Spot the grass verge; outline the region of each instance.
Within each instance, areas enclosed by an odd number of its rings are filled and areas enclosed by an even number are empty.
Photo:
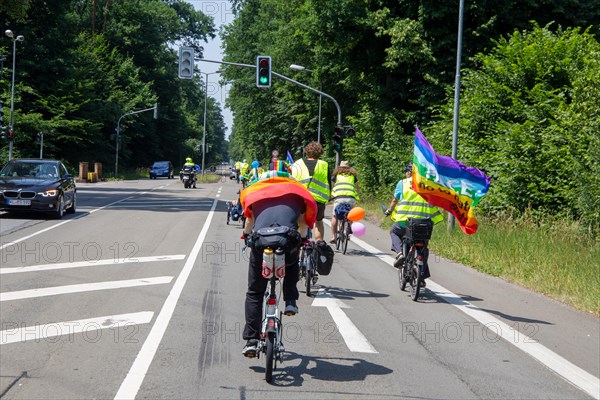
[[[600,316],[600,240],[584,232],[578,224],[566,218],[538,217],[532,218],[526,214],[524,217],[480,218],[477,233],[473,235],[465,235],[458,226],[452,231],[447,230],[447,219],[435,227],[430,244],[431,250],[438,255],[471,267],[482,272],[503,278],[597,316]],[[384,218],[381,208],[381,200],[361,201],[361,205],[367,212],[367,218],[388,231],[392,223],[389,218]]]

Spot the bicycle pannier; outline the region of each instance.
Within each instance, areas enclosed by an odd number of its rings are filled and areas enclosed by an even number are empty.
[[[429,218],[409,218],[406,225],[406,237],[411,240],[428,240],[431,238],[433,227],[433,221]]]
[[[319,275],[328,275],[331,271],[333,263],[334,253],[333,249],[323,240],[316,241],[315,251],[317,271]]]

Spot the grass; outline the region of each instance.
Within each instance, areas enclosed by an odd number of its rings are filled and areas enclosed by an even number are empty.
[[[455,261],[491,275],[500,277],[600,317],[600,240],[585,232],[578,223],[567,218],[535,217],[526,213],[523,217],[504,216],[500,218],[479,218],[479,227],[475,235],[466,235],[457,227],[452,231],[447,230],[447,221],[436,226],[430,244],[431,250],[438,255]],[[388,231],[392,223],[389,218],[384,218],[381,208],[381,200],[361,201],[361,205],[367,212],[367,219],[378,224]]]

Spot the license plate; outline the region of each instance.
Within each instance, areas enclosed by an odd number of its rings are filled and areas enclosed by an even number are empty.
[[[185,175],[183,176],[183,180],[189,180],[189,176]]]
[[[6,201],[8,205],[17,206],[30,206],[31,204],[31,200],[17,199],[10,199]]]

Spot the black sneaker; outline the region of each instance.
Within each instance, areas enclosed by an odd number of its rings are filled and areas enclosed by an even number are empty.
[[[393,266],[396,268],[401,268],[403,263],[404,262],[406,257],[404,256],[403,252],[399,252],[396,257]]]
[[[426,287],[426,283],[423,279],[420,283],[420,287],[422,288]]]
[[[242,351],[242,354],[246,357],[251,358],[256,357],[258,345],[258,339],[249,339],[246,344]]]
[[[298,313],[298,308],[295,300],[288,300],[290,301],[286,301],[286,306],[284,312],[285,315],[288,316],[292,316]]]

